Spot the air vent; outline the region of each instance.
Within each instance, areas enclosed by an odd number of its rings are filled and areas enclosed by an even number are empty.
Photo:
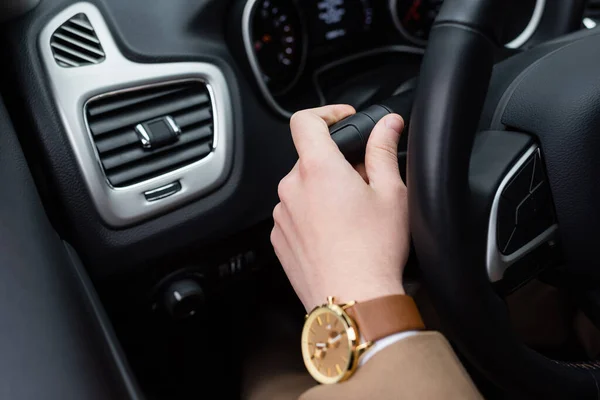
[[[80,13],[70,19],[56,30],[51,37],[50,44],[54,58],[57,64],[63,67],[77,67],[101,63],[105,58],[105,53],[92,25],[85,14]]]
[[[195,162],[207,156],[212,151],[213,135],[213,122],[211,98],[206,85],[200,81],[187,81],[136,90],[128,90],[113,94],[101,96],[88,102],[86,109],[87,122],[102,165],[107,178],[111,185],[115,187],[127,186],[153,178]],[[145,148],[136,130],[136,126],[157,119],[162,119],[174,122],[180,133],[174,142],[155,148]]]

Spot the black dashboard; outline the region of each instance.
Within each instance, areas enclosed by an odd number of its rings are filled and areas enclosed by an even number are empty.
[[[212,253],[242,232],[249,232],[241,241],[255,238],[254,226],[267,225],[277,198],[277,184],[293,165],[296,157],[286,119],[297,109],[341,101],[361,107],[404,89],[417,76],[430,26],[441,1],[427,0],[178,0],[154,0],[150,6],[146,0],[92,0],[84,3],[71,0],[42,0],[34,10],[6,24],[2,29],[3,65],[7,71],[0,79],[0,89],[17,130],[46,209],[61,237],[74,245],[95,278],[148,268],[192,247],[200,250],[193,255],[198,263],[219,264]],[[505,52],[514,52],[580,27],[581,15],[566,2],[543,0],[514,0],[511,24],[507,29]],[[171,135],[167,140],[146,148],[139,126],[150,129],[149,135]],[[192,87],[180,87],[191,82],[205,85],[196,93]],[[160,126],[162,131],[152,131],[151,126]]]

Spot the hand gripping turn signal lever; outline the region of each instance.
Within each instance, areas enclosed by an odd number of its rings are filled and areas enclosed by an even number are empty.
[[[337,145],[347,161],[354,165],[364,161],[366,145],[370,135],[377,122],[387,115],[394,112],[399,114],[408,122],[412,105],[414,92],[410,91],[390,98],[376,105],[373,105],[355,114],[340,121],[329,128],[332,138]]]

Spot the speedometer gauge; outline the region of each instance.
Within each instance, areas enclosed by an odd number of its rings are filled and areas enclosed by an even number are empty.
[[[292,0],[259,0],[256,5],[251,19],[250,34],[254,55],[263,76],[263,80],[274,95],[286,92],[295,82],[301,71],[305,55],[304,47],[305,43],[301,21],[297,10]]]

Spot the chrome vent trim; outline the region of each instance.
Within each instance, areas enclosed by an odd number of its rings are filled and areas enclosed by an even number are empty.
[[[93,27],[88,18],[84,13],[79,13],[71,18],[57,29],[53,34],[50,40],[50,44],[55,61],[59,66],[67,68],[86,66],[100,63],[105,60],[105,53]]]
[[[204,82],[196,80],[173,82],[105,94],[89,100],[85,108],[87,123],[95,145],[99,160],[102,165],[108,181],[113,187],[123,187],[150,179],[202,159],[212,152],[213,133],[212,102],[208,87]],[[134,129],[139,123],[168,115],[181,130],[178,140],[174,143],[158,149],[144,149]]]
[[[52,18],[42,30],[38,42],[41,58],[47,74],[47,80],[66,136],[88,192],[100,216],[109,227],[120,228],[130,226],[175,209],[189,202],[208,195],[224,185],[230,174],[233,164],[234,139],[233,126],[233,109],[229,85],[221,69],[211,63],[199,62],[137,63],[126,58],[119,49],[102,15],[96,6],[85,2],[70,5]],[[206,157],[144,181],[123,187],[114,187],[107,180],[92,134],[87,128],[85,108],[87,101],[107,94],[160,85],[166,82],[191,81],[205,82],[211,96],[213,133],[212,150]],[[101,63],[79,68],[63,68],[56,63],[50,42],[53,34],[69,19],[80,13],[85,14],[94,28],[105,54],[105,59]],[[170,196],[154,201],[148,201],[144,194],[177,182],[182,188]]]

